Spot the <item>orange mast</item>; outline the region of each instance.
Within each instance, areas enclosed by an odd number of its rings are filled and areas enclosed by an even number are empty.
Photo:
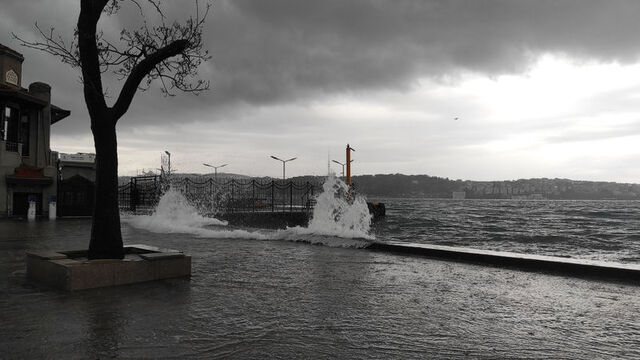
[[[346,183],[349,187],[351,184],[351,164],[350,151],[355,151],[355,149],[351,148],[349,144],[347,144],[346,151],[346,169],[347,167],[346,176]]]

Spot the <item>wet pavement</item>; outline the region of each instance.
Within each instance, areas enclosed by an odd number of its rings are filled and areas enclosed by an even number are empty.
[[[190,280],[178,279],[68,293],[29,283],[25,277],[24,251],[84,248],[88,242],[90,220],[65,220],[30,223],[1,220],[0,229],[0,358],[310,358],[519,358],[640,358],[640,286],[442,261],[349,248],[340,248],[277,240],[210,239],[178,234],[156,234],[123,226],[123,235],[126,243],[140,243],[183,250],[193,256],[193,275]]]

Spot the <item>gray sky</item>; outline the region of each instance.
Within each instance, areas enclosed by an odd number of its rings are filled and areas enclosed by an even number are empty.
[[[640,1],[535,0],[383,1],[216,0],[203,34],[213,59],[200,68],[201,77],[211,81],[211,90],[198,96],[183,94],[165,99],[156,89],[137,94],[132,107],[118,125],[120,174],[134,174],[139,170],[159,167],[160,154],[166,149],[173,154],[172,163],[179,171],[209,172],[201,163],[230,164],[225,170],[250,175],[281,176],[281,165],[268,157],[299,158],[287,165],[287,175],[326,174],[328,152],[332,158],[343,162],[346,143],[355,148],[353,174],[404,173],[477,180],[491,180],[544,177],[631,182],[640,182],[640,95]],[[93,144],[77,72],[48,55],[22,48],[10,38],[11,30],[26,38],[34,38],[33,23],[57,28],[63,36],[71,36],[79,9],[79,0],[0,0],[0,42],[25,54],[23,85],[39,80],[52,84],[54,104],[72,110],[72,116],[53,126],[52,149],[64,152],[92,152]],[[118,35],[120,28],[140,21],[136,11],[124,11],[99,23],[106,34]],[[175,1],[163,5],[168,16],[179,20],[196,11],[193,1]],[[107,80],[109,92],[115,98],[121,84]]]

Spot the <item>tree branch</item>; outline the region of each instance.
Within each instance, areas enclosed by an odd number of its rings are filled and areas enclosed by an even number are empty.
[[[24,46],[37,49],[60,57],[62,61],[74,67],[80,67],[85,101],[92,119],[108,119],[114,124],[128,109],[137,90],[146,91],[156,79],[164,95],[173,96],[173,89],[185,92],[198,93],[209,88],[209,82],[198,78],[198,66],[210,58],[203,45],[202,34],[205,20],[211,7],[208,3],[202,12],[198,0],[195,0],[196,14],[182,23],[177,22],[167,23],[159,0],[80,0],[81,4],[77,27],[72,41],[68,44],[52,28],[49,32],[43,31],[36,23],[36,29],[42,39],[31,42],[22,39],[14,35]],[[102,31],[97,31],[97,24],[101,16],[115,15],[127,1],[139,10],[143,21],[139,28],[130,30],[125,28],[121,30],[119,38],[105,36]],[[102,81],[102,74],[111,71],[120,80],[125,80],[124,85],[113,107],[109,108],[105,100],[107,96]],[[154,26],[147,23],[143,3],[147,5],[147,10],[157,13],[159,24]]]
[[[189,47],[189,40],[176,40],[166,46],[147,56],[134,67],[127,78],[118,98],[111,110],[115,120],[116,121],[127,111],[138,88],[143,79],[159,64],[165,60],[179,54]]]
[[[52,55],[60,57],[62,62],[70,65],[73,67],[80,67],[80,61],[76,42],[72,41],[68,45],[60,35],[54,34],[54,28],[50,28],[48,33],[45,33],[39,26],[37,22],[33,25],[44,41],[28,41],[20,37],[14,33],[11,33],[13,38],[19,41],[22,46],[46,52]]]

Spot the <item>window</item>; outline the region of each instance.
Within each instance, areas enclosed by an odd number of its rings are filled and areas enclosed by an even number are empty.
[[[11,108],[7,107],[4,107],[4,111],[1,118],[2,121],[0,122],[1,126],[0,127],[0,131],[1,139],[6,141],[7,139],[7,131],[8,123],[7,119],[11,118],[10,117],[11,112]]]
[[[26,114],[21,117],[19,142],[23,144],[22,149],[22,156],[26,157],[29,156],[30,138],[29,140],[30,134],[30,127],[29,118]]]
[[[20,119],[19,114],[19,110],[15,108],[11,107],[5,107],[5,114],[4,135],[3,139],[7,141],[18,142],[19,128],[19,123]]]

